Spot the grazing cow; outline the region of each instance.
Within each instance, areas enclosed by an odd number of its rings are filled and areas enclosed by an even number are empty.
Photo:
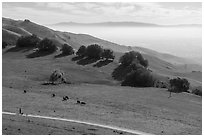
[[[78,104],[82,103],[78,100],[77,99],[77,104]]]
[[[52,94],[52,97],[55,97],[55,94]]]
[[[68,96],[64,96],[62,101],[65,101],[69,99],[69,97]]]
[[[81,104],[84,105],[87,103],[81,101]]]

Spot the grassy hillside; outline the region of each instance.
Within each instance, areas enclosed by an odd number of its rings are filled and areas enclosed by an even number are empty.
[[[59,117],[94,122],[109,125],[114,125],[120,127],[139,130],[144,132],[156,134],[202,134],[202,98],[198,96],[183,93],[177,94],[172,94],[172,98],[168,98],[169,94],[166,89],[152,88],[142,88],[120,87],[118,81],[113,80],[111,76],[112,71],[118,66],[118,59],[123,53],[119,52],[115,52],[117,59],[113,62],[101,67],[93,67],[97,62],[89,63],[85,65],[80,64],[77,60],[73,61],[74,55],[55,58],[55,55],[61,54],[58,51],[49,55],[33,58],[26,58],[26,56],[32,53],[32,49],[19,49],[15,50],[11,47],[6,47],[2,53],[2,111],[17,112],[21,108],[24,113]],[[101,129],[99,129],[95,132],[90,132],[88,127],[61,122],[54,123],[50,121],[18,117],[2,116],[2,134],[29,134],[36,134],[36,132],[42,131],[42,134],[65,134],[90,134],[94,133],[99,134],[116,134],[117,132]],[[151,69],[157,73],[170,75],[176,71],[173,65],[158,58],[148,55],[144,55],[150,62]],[[65,77],[73,84],[47,85],[43,85],[49,78],[53,70],[59,69],[65,72]],[[53,33],[60,39],[67,37],[66,33]],[[86,102],[85,106],[77,104],[77,100]],[[68,36],[72,37],[65,39],[69,42],[74,42],[72,35]],[[66,101],[62,101],[63,96],[68,96],[70,99]],[[52,93],[57,96],[52,97]],[[75,127],[75,129],[70,129],[70,127]]]
[[[99,68],[93,67],[94,63],[83,66],[84,65],[78,65],[75,61],[71,61],[74,56],[70,56],[58,58],[54,58],[56,53],[42,57],[27,59],[26,55],[31,53],[32,51],[5,52],[9,49],[3,49],[2,70],[2,101],[3,111],[18,112],[18,108],[22,108],[23,113],[36,114],[41,115],[61,117],[73,119],[83,120],[110,125],[113,125],[130,129],[136,129],[145,132],[156,134],[201,134],[202,115],[202,97],[191,95],[183,93],[179,94],[173,94],[171,98],[168,98],[169,94],[166,89],[150,88],[141,88],[121,87],[110,76],[111,71],[117,66],[116,62],[107,65]],[[2,120],[3,122],[3,133],[26,134],[29,129],[31,133],[36,134],[32,123],[39,124],[34,127],[42,126],[44,135],[51,132],[45,132],[54,125],[48,121],[39,121],[36,119],[30,119],[31,123],[28,123],[24,118],[12,117],[6,117],[4,116]],[[57,68],[64,71],[67,79],[74,83],[70,85],[65,84],[59,85],[41,85],[48,80],[52,71]],[[71,124],[70,127],[78,127],[76,132],[74,129],[71,133],[78,133],[79,130],[83,130],[83,133],[89,133],[86,128],[81,129],[81,128],[75,125]],[[62,130],[65,123],[57,123],[58,130]],[[86,105],[80,105],[76,104],[77,100],[81,100],[86,102]],[[62,96],[69,96],[69,101],[62,101]],[[52,135],[58,131],[52,129]],[[56,94],[56,97],[52,98],[52,94]],[[23,126],[28,124],[30,128]],[[26,89],[27,93],[22,92]],[[68,133],[63,131],[60,133]]]
[[[18,34],[14,32],[4,29],[2,29],[2,40],[9,44],[10,45],[15,45],[16,43],[16,42],[21,35]]]
[[[77,50],[81,45],[83,45],[87,46],[94,43],[97,43],[105,48],[109,48],[113,50],[115,52],[116,58],[116,64],[120,57],[125,52],[130,50],[130,47],[120,45],[94,37],[89,35],[81,34],[75,34],[67,32],[65,32],[55,31],[46,27],[39,25],[28,20],[22,21],[17,21],[5,18],[2,19],[3,25],[3,40],[7,41],[8,43],[15,44],[15,42],[19,36],[29,34],[35,34],[42,38],[48,37],[48,38],[52,39],[57,46],[61,46],[62,44],[66,43],[70,45],[75,49]],[[185,59],[179,58],[175,56],[160,53],[149,49],[138,47],[132,47],[131,50],[140,51],[149,62],[149,66],[154,72],[164,76],[182,76],[196,80],[201,80],[201,75],[194,75],[194,73],[189,75],[189,73],[193,70],[198,70],[196,69],[201,67],[198,64],[195,68],[189,67],[188,66],[185,70],[184,67],[175,65],[172,63],[187,63]]]
[[[16,33],[19,32],[19,33],[17,34],[22,35],[22,31],[21,34],[18,29],[25,31],[29,33],[38,35],[39,37],[44,38],[46,37],[52,39],[57,42],[58,42],[58,45],[66,43],[70,45],[74,48],[77,49],[82,45],[88,46],[89,45],[95,43],[99,44],[105,48],[109,48],[116,52],[124,53],[125,52],[130,50],[130,47],[124,46],[117,44],[104,40],[88,35],[84,34],[77,34],[66,32],[55,31],[44,26],[40,25],[39,25],[28,20],[22,21],[17,21],[6,18],[2,19],[3,26],[9,26],[9,28],[4,27],[4,29],[11,30],[12,30]],[[194,64],[194,62],[189,60],[167,54],[160,53],[152,50],[140,47],[132,47],[131,50],[139,51],[150,56],[156,57],[163,61],[169,62],[169,63],[173,64],[177,63],[178,64]],[[197,66],[197,67],[193,69],[200,69],[201,67],[202,66]],[[189,69],[189,71],[193,71],[190,68]]]

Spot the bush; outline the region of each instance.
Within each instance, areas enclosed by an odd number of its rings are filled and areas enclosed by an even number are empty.
[[[63,55],[70,55],[74,54],[74,51],[72,47],[66,44],[63,45],[61,50]]]
[[[140,87],[153,87],[154,85],[154,81],[155,81],[153,77],[149,71],[144,68],[140,68],[142,67],[139,68],[135,70],[134,70],[127,75],[121,85],[124,86]]]
[[[142,55],[138,52],[132,51],[125,53],[124,55],[120,57],[119,61],[122,65],[127,66],[128,66],[133,63],[138,63],[142,65],[142,66],[146,68],[148,65],[148,61],[144,59]]]
[[[86,54],[86,47],[85,46],[81,46],[76,53],[78,56],[85,56]]]
[[[182,79],[178,77],[178,78],[171,79],[170,82],[170,87],[169,91],[178,93],[181,92],[187,92],[187,91],[189,88],[190,82],[189,84],[188,80],[184,79],[185,78]]]
[[[61,83],[61,82],[66,83],[66,79],[64,77],[64,73],[59,70],[55,70],[51,75],[49,81],[52,82],[53,85],[55,81],[56,83],[57,81]]]
[[[100,46],[96,44],[91,44],[93,45],[89,45],[86,50],[86,56],[90,58],[100,59],[99,58],[101,57],[103,50]]]
[[[37,46],[37,45],[40,41],[40,40],[37,36],[33,34],[34,35],[28,36],[22,36],[17,40],[16,45],[18,47],[33,47],[33,48]]]
[[[41,41],[40,42],[38,45],[38,47],[39,51],[46,52],[52,52],[56,51],[57,48],[55,44],[49,39],[47,38],[45,38]]]
[[[192,90],[192,93],[199,96],[202,96],[202,87],[200,87],[202,86],[198,87]]]
[[[116,57],[113,55],[113,51],[109,49],[104,49],[102,53],[102,58],[105,58],[106,60],[110,59],[114,59]]]
[[[5,46],[9,45],[4,41],[2,41],[2,47],[3,49],[7,47]]]

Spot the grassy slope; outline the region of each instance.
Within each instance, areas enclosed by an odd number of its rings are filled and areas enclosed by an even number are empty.
[[[27,118],[19,116],[13,116],[3,115],[3,119],[4,119],[3,123],[2,132],[3,135],[107,135],[114,134],[112,135],[122,134],[126,134],[128,133],[113,130],[101,128],[96,127],[82,124],[73,123],[57,121],[52,120],[48,120],[32,118]]]
[[[37,35],[42,38],[48,37],[49,38],[54,40],[57,44],[58,45],[66,43],[72,46],[73,48],[78,49],[81,45],[85,45],[86,46],[94,43],[98,43],[99,44],[105,48],[109,48],[117,52],[123,53],[130,50],[129,47],[120,45],[104,40],[88,35],[82,34],[76,34],[65,32],[55,31],[46,27],[33,23],[34,22],[17,21],[5,18],[3,18],[3,25],[12,26],[13,24],[13,27],[17,27],[29,32],[29,33],[33,33]],[[163,54],[149,49],[138,47],[134,47],[133,50],[140,51],[145,54],[149,55],[151,57],[149,58],[154,57],[154,59],[160,59],[158,60],[162,63],[168,62],[175,63],[179,63],[183,62],[188,63],[190,62],[184,59],[167,54]],[[194,66],[195,68],[193,69],[201,68],[201,66]],[[177,71],[183,71],[182,69],[178,69],[181,67],[177,67]],[[189,66],[189,71],[191,71],[191,69]]]
[[[20,35],[15,33],[8,30],[2,29],[2,40],[6,42],[10,45],[14,45],[20,36]]]
[[[2,100],[3,111],[17,112],[19,107],[21,107],[25,113],[39,114],[46,115],[78,119],[119,126],[132,129],[137,129],[146,132],[157,134],[201,134],[201,122],[202,118],[201,97],[196,96],[183,93],[181,94],[173,94],[173,98],[168,98],[168,93],[166,89],[146,88],[139,88],[123,87],[117,86],[110,76],[111,71],[116,65],[114,62],[104,67],[98,68],[91,67],[93,64],[82,66],[76,64],[76,62],[70,61],[72,56],[54,59],[54,54],[48,56],[30,59],[25,58],[25,55],[30,53],[25,51],[3,53],[2,68],[3,80]],[[71,85],[45,86],[41,84],[50,78],[49,77],[52,71],[57,68],[59,68],[65,71],[66,77],[75,83]],[[77,99],[85,101],[87,104],[83,106],[75,104]],[[68,95],[71,99],[66,102],[62,102],[62,96]],[[50,97],[52,93],[56,94],[55,98]],[[23,92],[24,89],[28,91],[25,95]],[[2,118],[4,122],[6,119]]]
[[[22,36],[32,35],[31,34],[31,33],[21,28],[15,26],[9,25],[5,25],[1,27],[3,28],[10,31],[14,32],[21,35]]]

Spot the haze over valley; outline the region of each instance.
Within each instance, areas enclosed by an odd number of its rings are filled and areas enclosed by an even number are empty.
[[[183,25],[179,26],[178,25],[174,26],[164,26],[153,24],[135,24],[135,26],[125,23],[121,25],[121,21],[113,24],[107,23],[95,24],[86,24],[86,25],[78,23],[79,24],[75,23],[61,23],[49,25],[46,25],[56,30],[64,31],[82,34],[87,34],[103,39],[122,45],[135,47],[142,47],[154,50],[159,52],[171,54],[176,56],[183,57],[190,59],[192,59],[197,63],[202,64],[202,30],[200,25],[195,25],[197,26],[191,25],[187,26]]]

